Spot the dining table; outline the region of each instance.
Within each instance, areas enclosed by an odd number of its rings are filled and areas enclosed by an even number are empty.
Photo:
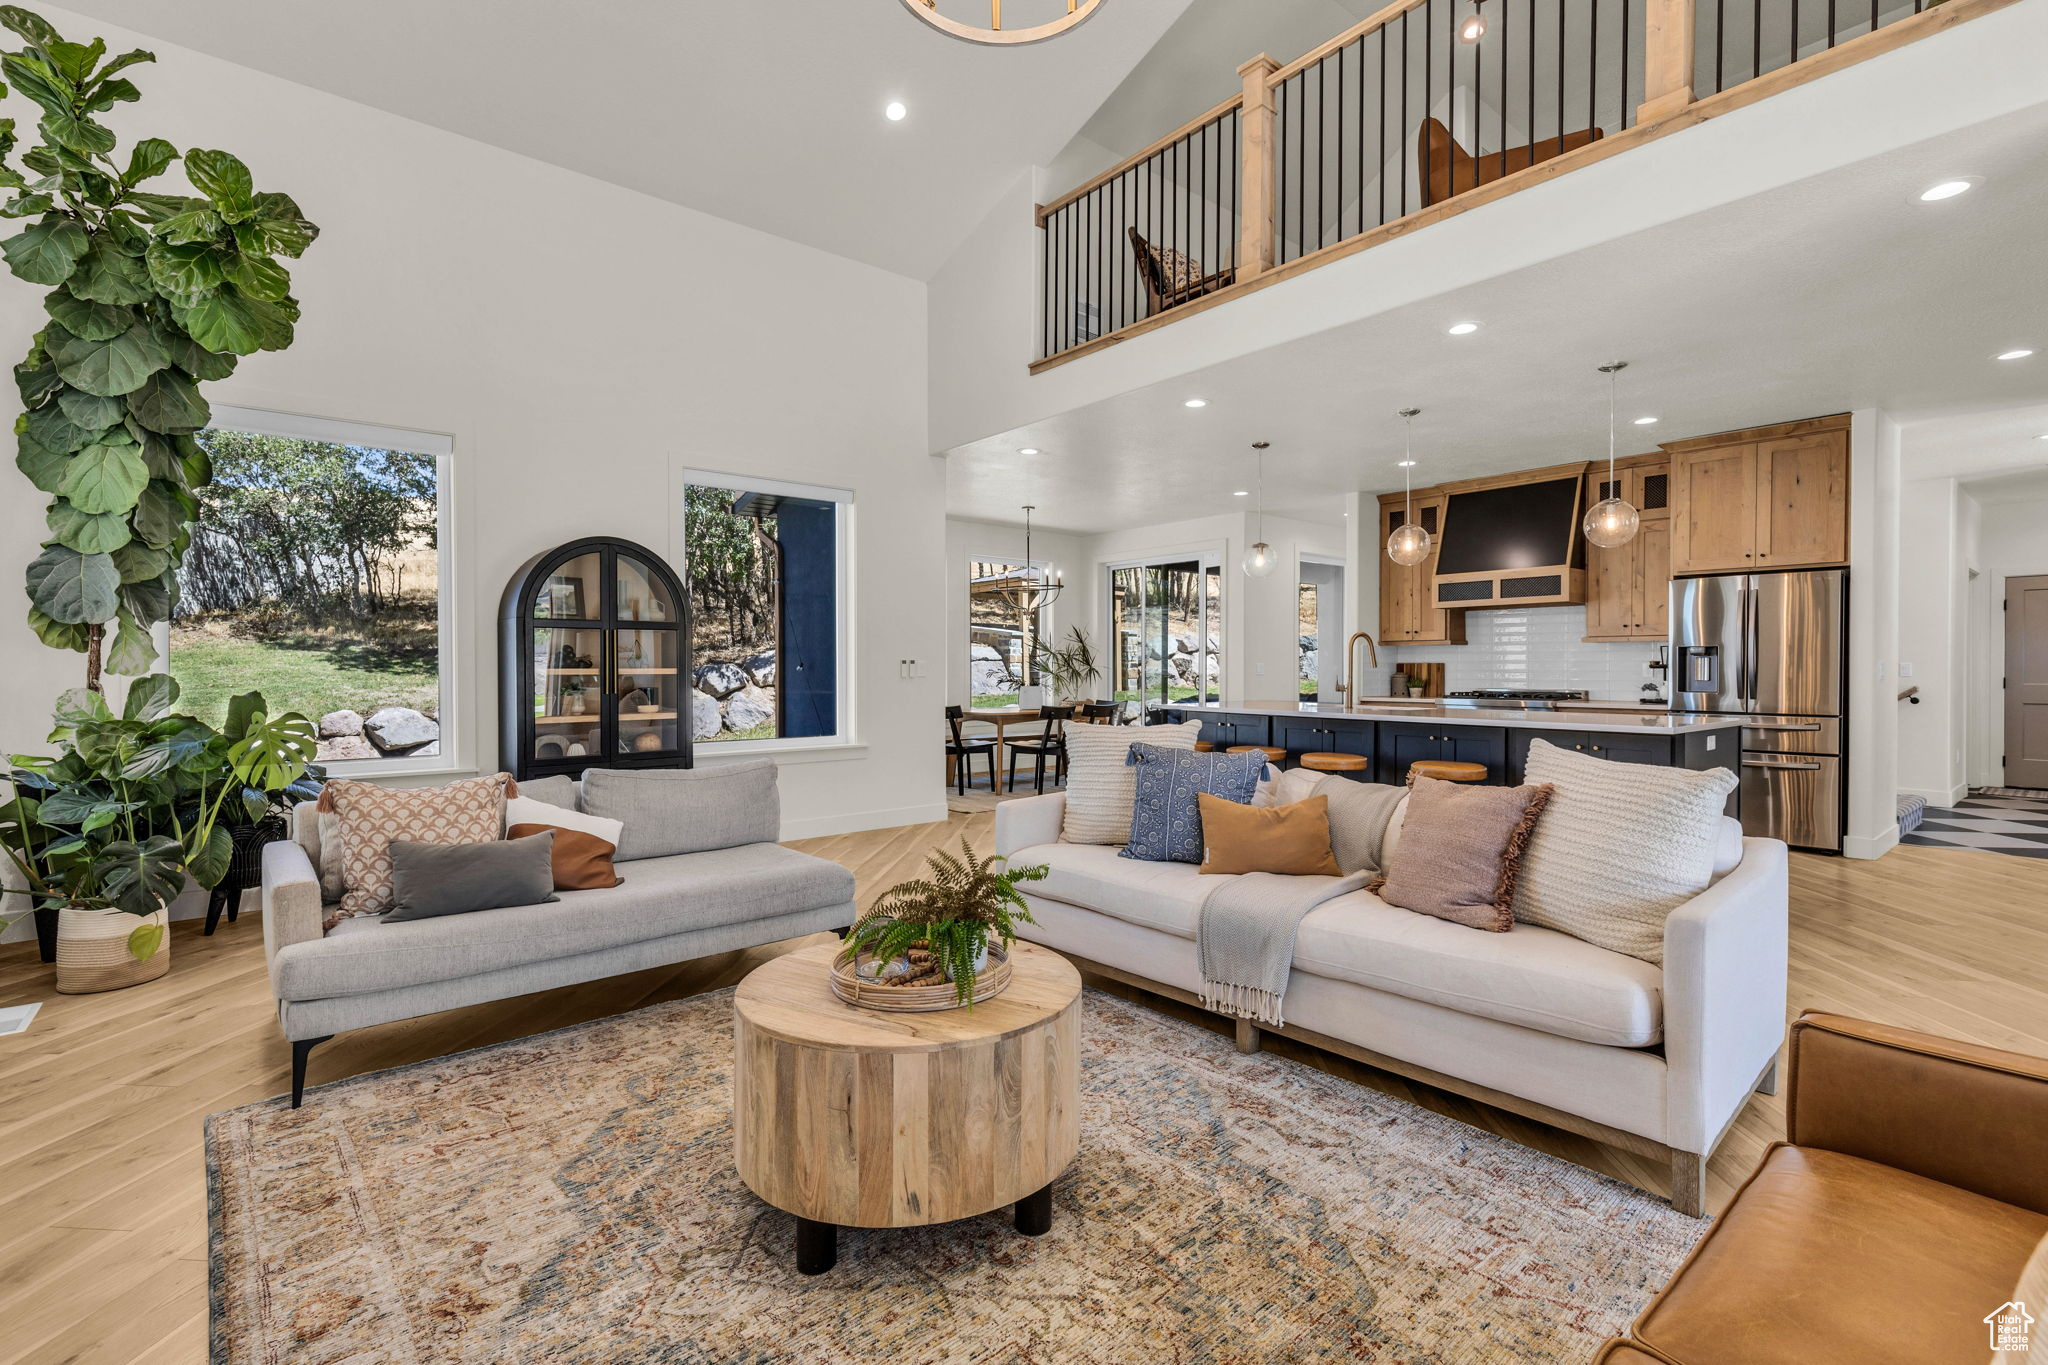
[[[1012,726],[1042,722],[1043,718],[1041,708],[1013,705],[1000,707],[967,707],[962,718],[968,722],[980,722],[992,726],[995,730],[994,762],[996,772],[1000,775],[1006,771],[1006,731]]]

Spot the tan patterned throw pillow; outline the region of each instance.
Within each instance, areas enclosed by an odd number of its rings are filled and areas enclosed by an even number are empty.
[[[330,780],[323,789],[320,809],[332,811],[338,819],[343,892],[338,910],[328,921],[328,928],[345,917],[383,912],[393,905],[393,876],[389,845],[395,839],[442,845],[496,841],[502,836],[505,801],[517,791],[509,774],[501,773],[429,788],[400,789],[362,781]],[[323,859],[335,856],[323,848]]]

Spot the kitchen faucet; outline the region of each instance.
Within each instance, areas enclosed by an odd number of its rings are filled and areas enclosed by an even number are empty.
[[[1344,670],[1348,676],[1339,680],[1335,688],[1345,699],[1344,706],[1346,710],[1353,709],[1359,700],[1356,690],[1356,673],[1352,666],[1355,644],[1362,639],[1366,643],[1372,667],[1378,668],[1376,643],[1369,633],[1358,630],[1350,636],[1345,645]]]

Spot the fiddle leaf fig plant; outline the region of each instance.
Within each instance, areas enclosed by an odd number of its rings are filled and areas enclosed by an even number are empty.
[[[27,568],[28,620],[45,644],[86,654],[86,687],[98,692],[102,670],[146,674],[155,659],[150,628],[169,617],[177,597],[177,575],[199,507],[195,494],[212,479],[207,455],[194,438],[211,416],[199,384],[228,377],[241,356],[290,346],[300,310],[279,257],[298,258],[319,232],[288,195],[255,191],[249,167],[224,150],[192,149],[182,155],[192,195],[141,188],[181,159],[171,142],[145,137],[117,158],[117,137],[96,118],[141,93],[121,71],[156,59],[142,49],[107,58],[105,42],[70,43],[40,16],[16,6],[0,6],[0,24],[23,44],[0,52],[0,97],[12,91],[39,107],[38,142],[8,164],[18,140],[14,118],[0,119],[0,189],[13,190],[0,215],[26,224],[0,243],[0,254],[15,277],[51,289],[43,301],[49,320],[14,373],[25,410],[15,424],[20,473],[50,499],[42,551]]]

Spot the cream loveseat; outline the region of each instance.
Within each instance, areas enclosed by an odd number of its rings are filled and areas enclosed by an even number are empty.
[[[1302,919],[1286,998],[1284,1035],[1670,1164],[1674,1208],[1701,1214],[1705,1160],[1754,1089],[1774,1093],[1776,1057],[1786,1029],[1787,851],[1780,841],[1743,837],[1738,821],[1723,818],[1714,882],[1668,917],[1663,968],[1548,929],[1519,923],[1508,933],[1489,933],[1388,905],[1360,890],[1325,902]],[[1046,863],[1051,873],[1026,893],[1036,923],[1020,927],[1023,936],[1078,959],[1082,968],[1198,1006],[1197,922],[1201,901],[1218,880],[1187,863],[1125,860],[1115,846],[1060,842],[1065,796],[1055,794],[1004,803],[996,813],[996,851],[1021,864]],[[1259,1028],[1239,1020],[1239,1047],[1255,1049]],[[1389,852],[1401,837],[1399,808],[1385,835]]]
[[[781,818],[774,763],[765,761],[643,775],[615,861],[621,884],[606,889],[560,890],[556,901],[389,924],[377,916],[343,919],[325,931],[319,819],[311,802],[294,808],[294,837],[264,849],[262,896],[265,949],[280,1025],[293,1046],[292,1106],[301,1103],[309,1051],[336,1033],[843,928],[856,919],[854,876],[841,865],[776,844]],[[527,793],[562,805],[583,795],[571,778],[523,784]]]

